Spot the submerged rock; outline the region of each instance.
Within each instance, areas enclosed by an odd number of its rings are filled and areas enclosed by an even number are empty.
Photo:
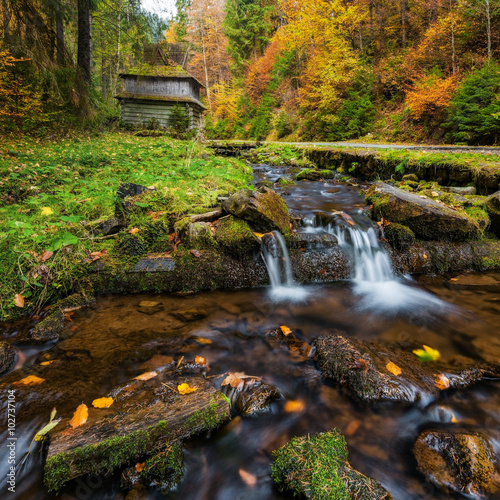
[[[413,403],[421,401],[425,404],[439,397],[441,391],[448,388],[452,389],[466,387],[482,380],[487,377],[500,377],[500,364],[474,364],[431,362],[423,363],[409,350],[404,350],[399,346],[333,335],[316,339],[315,342],[317,362],[324,376],[345,387],[351,396],[367,402],[378,401],[395,401]],[[444,380],[444,385],[440,384],[438,380]]]
[[[131,462],[166,451],[172,446],[192,436],[215,429],[230,417],[230,408],[226,397],[202,376],[178,376],[166,370],[147,376],[145,381],[135,379],[111,392],[109,396],[113,398],[113,404],[107,409],[93,408],[88,401],[88,418],[86,422],[68,432],[71,415],[62,420],[51,432],[51,439],[44,470],[44,482],[49,490],[59,490],[67,481],[85,474],[98,474],[103,471],[110,471]],[[191,388],[196,388],[195,392],[181,395],[177,389],[179,383],[186,383]],[[151,477],[156,476],[151,466]],[[103,396],[96,393],[96,398]]]
[[[4,341],[0,341],[0,375],[6,372],[11,369],[14,363],[16,356],[16,351],[9,343]]]
[[[283,326],[269,331],[266,334],[266,340],[272,349],[283,349],[301,357],[309,357],[314,355],[314,349],[308,342],[301,340],[291,331],[287,327]]]
[[[258,231],[265,232],[277,230],[284,234],[290,233],[290,219],[287,206],[283,199],[279,195],[269,188],[263,187],[256,191],[245,189],[240,190],[223,203],[223,207],[228,213],[233,215],[248,222]]]
[[[351,467],[349,460],[349,454],[345,440],[338,429],[312,436],[294,437],[288,444],[273,452],[274,460],[272,467],[272,476],[281,488],[292,491],[294,495],[303,495],[307,498],[316,500],[325,499],[331,499],[346,500],[350,499],[365,500],[388,500],[392,497],[377,481],[366,476]]]
[[[413,450],[418,463],[418,469],[431,482],[443,489],[461,493],[475,499],[480,499],[497,490],[497,485],[494,480],[495,472],[495,457],[491,447],[485,438],[478,434],[458,433],[454,434],[441,431],[425,431],[418,437]]]
[[[477,239],[481,233],[481,229],[477,223],[466,215],[432,200],[428,199],[381,182],[377,182],[367,191],[366,201],[373,205],[372,216],[375,220],[382,218],[393,223],[399,223],[409,227],[417,237],[430,240],[439,240],[460,241],[468,239]]]

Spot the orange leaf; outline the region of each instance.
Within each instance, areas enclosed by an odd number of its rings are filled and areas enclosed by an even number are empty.
[[[257,481],[257,477],[253,474],[249,473],[242,469],[239,469],[239,474],[244,483],[249,487],[252,488],[256,485]]]
[[[138,233],[139,231],[140,230],[136,227],[133,228],[128,231],[130,235],[131,233],[132,235]]]
[[[88,408],[85,404],[81,403],[83,404],[79,405],[74,414],[72,419],[70,420],[69,425],[71,425],[73,429],[86,423],[86,422],[88,418]]]
[[[399,376],[402,372],[401,368],[392,362],[388,362],[386,366],[387,370],[396,376]]]
[[[284,407],[285,412],[290,413],[296,413],[300,412],[304,410],[305,406],[304,402],[303,402],[299,400],[294,400],[296,401],[290,400],[292,401],[287,401]]]
[[[196,356],[195,360],[195,364],[203,366],[206,366],[207,364],[207,363],[206,359],[200,356]]]
[[[75,311],[70,311],[63,313],[64,319],[65,319],[71,322],[74,321],[71,318]]]
[[[435,381],[435,385],[438,389],[443,390],[447,389],[450,385],[450,380],[443,374],[441,373],[436,376]]]
[[[246,375],[243,373],[232,373],[230,372],[225,378],[222,383],[221,385],[224,386],[229,385],[234,388],[238,389],[242,388],[244,384],[244,381],[241,377]]]
[[[361,421],[356,419],[350,421],[343,432],[345,436],[351,436],[355,434],[361,425]]]
[[[159,374],[155,371],[151,371],[142,374],[134,378],[137,380],[146,381],[151,379],[157,376]]]
[[[113,403],[114,402],[112,398],[106,397],[102,397],[104,398],[95,399],[92,403],[92,405],[96,408],[109,408]]]
[[[44,251],[40,258],[40,260],[42,263],[46,261],[52,257],[53,255],[53,251],[47,250],[45,251]]]
[[[13,385],[34,385],[42,383],[45,379],[32,375],[31,375],[13,383]]]
[[[285,325],[281,325],[280,328],[283,334],[283,335],[288,336],[291,332],[292,334],[292,330],[286,326]]]
[[[190,386],[186,383],[184,383],[177,386],[177,388],[178,392],[182,395],[184,395],[192,393],[198,390],[198,387]]]
[[[48,366],[56,362],[58,360],[51,360],[49,361],[41,362],[40,364],[43,366]]]
[[[16,306],[20,308],[24,307],[24,297],[20,294],[15,294],[14,301]]]
[[[190,251],[191,254],[197,258],[199,258],[201,255],[201,253],[197,250],[194,249]]]
[[[136,471],[139,473],[143,470],[145,466],[145,462],[141,463],[137,463],[135,466]]]

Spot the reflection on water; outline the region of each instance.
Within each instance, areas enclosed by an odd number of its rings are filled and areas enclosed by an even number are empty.
[[[442,278],[424,278],[423,283],[435,298],[453,302],[454,309],[431,309],[421,315],[411,303],[396,316],[379,315],[358,308],[363,299],[346,284],[307,288],[309,297],[302,303],[273,303],[268,300],[267,289],[204,293],[186,296],[174,295],[134,296],[100,298],[97,308],[75,313],[65,333],[69,337],[41,354],[35,365],[42,359],[61,360],[37,373],[47,379],[42,408],[34,416],[29,408],[36,408],[36,390],[32,389],[33,399],[26,404],[19,398],[18,418],[25,440],[20,447],[26,450],[36,430],[45,424],[54,404],[60,414],[72,412],[78,404],[104,394],[114,386],[143,371],[152,369],[182,355],[189,359],[199,354],[209,360],[210,376],[234,370],[262,377],[280,390],[283,398],[273,404],[269,412],[256,418],[236,418],[208,439],[195,440],[187,444],[185,478],[177,491],[168,496],[173,499],[286,499],[276,491],[269,477],[271,452],[294,436],[338,427],[345,433],[354,467],[379,480],[397,499],[447,498],[431,489],[416,472],[411,450],[419,430],[431,426],[456,426],[487,431],[498,448],[500,418],[498,384],[489,382],[466,391],[459,391],[425,408],[410,408],[397,405],[364,406],[357,404],[331,384],[323,382],[312,361],[299,359],[284,351],[272,349],[265,339],[265,331],[284,323],[306,341],[336,331],[371,340],[424,343],[439,349],[445,360],[457,356],[479,358],[493,355],[500,360],[500,345],[488,342],[493,332],[498,330],[498,291],[449,289]],[[12,498],[56,498],[44,491],[39,475],[33,471],[22,478],[23,487]],[[119,478],[102,478],[102,484],[89,498],[117,498]],[[304,410],[287,414],[283,405],[288,399],[304,402]],[[249,488],[243,480],[241,470],[257,477],[257,485]],[[79,484],[73,482],[63,492],[76,498]],[[140,305],[142,301],[157,303],[151,310]],[[162,498],[157,493],[149,492],[142,498]],[[2,449],[0,460],[3,474],[4,461]],[[212,343],[200,343],[197,338],[207,339]],[[424,294],[415,284],[411,289]],[[451,423],[454,416],[459,424]]]

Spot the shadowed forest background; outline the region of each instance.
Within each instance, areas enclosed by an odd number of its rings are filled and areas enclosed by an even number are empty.
[[[113,97],[120,84],[119,73],[142,61],[144,43],[180,43],[188,50],[187,69],[206,86],[205,102],[208,108],[204,132],[208,138],[290,140],[348,140],[364,137],[369,139],[466,144],[496,144],[500,136],[500,72],[497,61],[500,51],[500,0],[351,0],[176,0],[177,14],[167,21],[143,9],[139,0],[1,0],[0,83],[0,121],[4,133],[26,132],[44,137],[61,128],[84,127],[99,129],[120,126],[118,105]]]

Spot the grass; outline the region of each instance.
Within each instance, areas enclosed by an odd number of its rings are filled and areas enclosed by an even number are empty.
[[[6,320],[35,310],[84,286],[91,268],[86,262],[91,252],[108,251],[107,259],[118,255],[134,239],[141,240],[141,251],[162,246],[160,237],[167,241],[176,219],[187,213],[202,213],[216,204],[217,197],[247,186],[251,178],[251,170],[237,159],[217,157],[198,143],[174,140],[167,137],[139,137],[125,133],[114,133],[90,139],[69,139],[58,142],[39,143],[29,139],[2,142],[0,153],[0,319]],[[156,188],[133,205],[124,230],[114,238],[101,238],[90,230],[99,221],[115,215],[116,190],[121,182],[130,182]],[[21,308],[15,306],[15,293],[25,297],[25,306]],[[43,253],[51,250],[54,254],[44,262]],[[140,230],[136,235],[127,233],[134,226]]]

